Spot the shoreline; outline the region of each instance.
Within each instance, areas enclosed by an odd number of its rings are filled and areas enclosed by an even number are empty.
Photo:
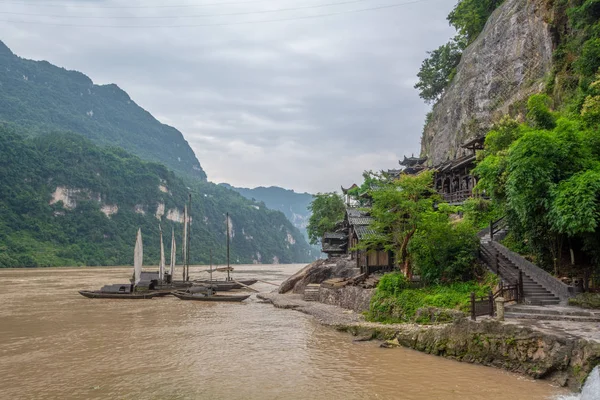
[[[303,296],[299,294],[280,294],[275,292],[257,294],[257,298],[269,303],[278,308],[295,310],[311,316],[321,324],[352,335],[359,341],[380,340],[382,347],[406,347],[426,353],[459,361],[499,368],[536,379],[543,379],[575,391],[579,390],[588,374],[600,360],[600,340],[594,335],[586,335],[586,329],[573,330],[544,322],[513,320],[500,322],[490,318],[482,318],[477,321],[471,321],[465,318],[457,320],[452,323],[433,325],[405,324],[385,324],[366,321],[362,314],[333,305],[303,300]],[[598,326],[595,331],[600,331]]]

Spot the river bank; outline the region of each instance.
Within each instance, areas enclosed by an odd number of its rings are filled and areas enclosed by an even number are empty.
[[[460,318],[451,323],[435,325],[401,324],[380,324],[366,321],[362,314],[333,305],[304,301],[301,294],[260,293],[257,297],[272,304],[278,308],[290,309],[311,315],[320,323],[351,334],[359,340],[381,340],[383,347],[401,346],[411,348],[422,352],[460,361],[494,367],[540,379],[548,380],[560,386],[566,386],[573,390],[578,390],[589,373],[600,361],[600,341],[597,336],[597,329],[591,329],[586,325],[591,323],[570,323],[570,329],[563,324],[562,329],[547,323],[515,320],[507,322],[500,322],[489,318],[476,321]]]

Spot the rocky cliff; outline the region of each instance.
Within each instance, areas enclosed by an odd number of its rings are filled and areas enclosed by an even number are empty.
[[[550,28],[545,21],[546,10],[543,4],[537,0],[506,0],[491,16],[481,34],[464,52],[455,77],[439,102],[435,105],[424,129],[422,140],[422,154],[428,157],[431,166],[461,155],[460,145],[466,141],[486,132],[495,119],[509,112],[517,112],[529,95],[540,91],[544,84],[544,79],[551,70],[553,45]]]

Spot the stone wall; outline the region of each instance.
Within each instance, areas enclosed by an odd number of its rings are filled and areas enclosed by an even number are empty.
[[[330,288],[320,287],[319,292],[319,302],[351,310],[361,313],[369,310],[370,301],[375,289],[365,289],[355,286],[348,286],[340,288]]]

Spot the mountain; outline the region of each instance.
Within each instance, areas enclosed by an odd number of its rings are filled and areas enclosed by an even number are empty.
[[[230,213],[231,233],[231,258],[234,263],[285,263],[310,261],[314,258],[304,237],[281,213],[257,204],[226,188],[199,180],[184,180],[161,164],[147,162],[119,148],[97,146],[81,135],[55,132],[33,137],[26,135],[22,128],[0,124],[0,267],[75,265],[119,265],[132,263],[136,229],[141,226],[144,242],[145,263],[157,265],[159,252],[159,222],[165,234],[166,249],[170,248],[171,229],[175,230],[180,250],[184,205],[192,193],[191,263],[208,263],[211,249],[215,263],[225,263],[226,213]]]
[[[281,211],[295,227],[297,227],[301,232],[306,233],[306,228],[310,214],[308,207],[312,201],[314,195],[307,193],[298,193],[292,190],[282,188],[273,186],[269,187],[243,188],[234,187],[223,182],[221,185],[237,192],[246,198],[254,201],[264,203],[269,209]]]
[[[206,175],[189,144],[177,129],[161,123],[132,100],[127,93],[114,84],[104,85],[95,85],[89,77],[77,71],[70,71],[53,65],[45,61],[35,61],[23,59],[13,54],[7,46],[0,41],[0,121],[8,122],[24,127],[27,134],[36,136],[50,133],[55,130],[76,132],[87,137],[97,144],[121,147],[145,160],[159,162],[173,170],[189,177],[206,180]]]

